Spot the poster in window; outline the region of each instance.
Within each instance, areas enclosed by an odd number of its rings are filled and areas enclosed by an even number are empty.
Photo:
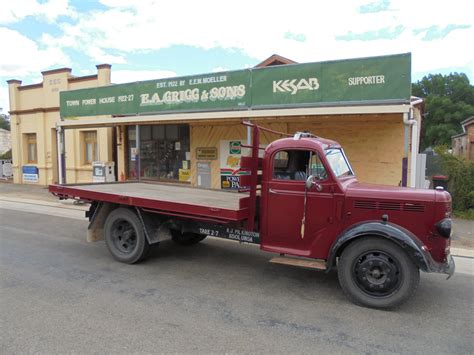
[[[220,166],[221,188],[224,189],[240,189],[240,176],[248,174],[248,172],[240,170],[240,161],[242,154],[247,155],[248,153],[248,149],[241,146],[244,142],[240,140],[220,140]]]
[[[240,161],[242,156],[251,156],[251,150],[241,146],[246,144],[246,142],[242,140],[220,140],[220,147],[219,155],[220,159],[220,166],[221,188],[224,189],[231,189],[235,190],[240,188],[240,176],[249,174],[249,172],[245,170],[241,170]],[[264,149],[259,149],[259,157],[263,157]],[[265,148],[266,145],[261,144],[259,148]]]

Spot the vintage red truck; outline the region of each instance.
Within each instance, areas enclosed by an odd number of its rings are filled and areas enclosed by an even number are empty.
[[[401,304],[414,294],[419,283],[419,270],[453,275],[455,267],[450,253],[451,223],[451,198],[448,191],[419,189],[366,184],[358,182],[342,148],[337,142],[304,133],[276,140],[263,149],[259,143],[261,130],[273,131],[245,122],[252,130],[252,143],[247,147],[251,152],[248,157],[241,157],[241,169],[248,171],[248,175],[241,176],[240,193],[194,188],[177,184],[130,182],[97,184],[51,185],[48,190],[62,199],[69,198],[90,201],[88,236],[89,241],[104,239],[111,254],[117,261],[132,264],[145,258],[150,245],[169,239],[183,245],[192,245],[209,236],[230,239],[240,242],[259,244],[262,251],[276,254],[272,262],[325,270],[337,269],[340,285],[350,300],[359,305],[376,308],[392,308]],[[263,150],[263,157],[259,157],[259,150]]]

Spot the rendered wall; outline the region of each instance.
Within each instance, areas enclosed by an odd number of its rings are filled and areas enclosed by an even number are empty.
[[[98,75],[83,77],[72,77],[70,69],[66,68],[43,72],[43,82],[39,84],[22,86],[20,81],[15,80],[9,81],[9,87],[11,122],[13,169],[14,183],[30,183],[23,181],[22,167],[26,165],[38,167],[39,175],[37,185],[46,185],[58,182],[58,159],[57,154],[56,123],[60,121],[59,108],[59,91],[106,85],[110,84],[110,65],[98,66]],[[80,130],[67,130],[66,135],[66,177],[68,183],[92,182],[92,165],[82,165],[81,160]],[[97,130],[98,160],[110,161],[112,157],[112,128],[102,128]],[[36,133],[37,162],[33,164],[27,162],[24,133]]]

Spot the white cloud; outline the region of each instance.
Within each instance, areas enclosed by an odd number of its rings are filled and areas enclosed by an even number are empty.
[[[6,24],[18,22],[29,16],[35,16],[41,20],[45,20],[51,22],[62,15],[72,17],[76,17],[75,10],[69,5],[68,0],[52,0],[40,2],[35,0],[2,0],[2,9],[0,12],[0,24]]]
[[[16,31],[6,28],[0,27],[0,42],[3,48],[9,48],[1,57],[0,66],[0,76],[10,78],[19,78],[31,74],[35,74],[51,66],[59,65],[64,66],[70,63],[69,58],[65,55],[61,49],[55,47],[51,47],[41,50],[35,42]]]
[[[175,45],[186,45],[208,49],[218,47],[239,50],[258,61],[264,59],[274,52],[300,62],[326,60],[406,52],[413,51],[413,70],[432,70],[443,67],[468,65],[473,57],[473,47],[468,45],[474,37],[474,25],[468,0],[451,0],[449,6],[442,2],[431,2],[427,7],[425,3],[405,0],[392,0],[388,11],[360,15],[357,10],[363,2],[351,2],[336,0],[323,4],[301,0],[269,4],[264,1],[243,0],[229,12],[223,11],[212,0],[205,0],[182,3],[176,1],[158,2],[150,0],[100,0],[108,9],[80,15],[76,24],[63,26],[63,35],[57,38],[43,36],[44,44],[76,48],[84,52],[97,62],[101,57],[115,63],[123,63],[125,53],[146,50],[155,50]],[[399,26],[404,29],[399,38],[392,40],[362,41],[335,41],[336,37],[352,32],[360,33]],[[434,25],[445,26],[449,24],[472,25],[469,29],[453,31],[446,38],[436,41],[424,41],[413,33],[413,29],[426,28]],[[295,41],[284,37],[289,31],[300,34],[304,41]],[[109,50],[123,54],[110,56]]]
[[[116,84],[138,81],[152,80],[155,79],[168,78],[176,76],[176,73],[172,71],[162,70],[111,70],[111,81]]]
[[[126,61],[124,57],[120,55],[115,55],[107,54],[102,48],[94,47],[90,47],[86,49],[88,55],[92,58],[94,62],[99,63],[118,64],[122,64],[126,63]]]
[[[0,86],[0,109],[2,109],[2,111],[0,111],[0,113],[7,114],[10,109],[9,102],[9,96],[8,87],[7,85],[2,83]]]
[[[230,69],[226,67],[219,66],[212,69],[213,74],[215,72],[221,72],[230,70]]]

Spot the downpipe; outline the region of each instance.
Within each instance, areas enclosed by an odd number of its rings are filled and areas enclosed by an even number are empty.
[[[419,98],[415,98],[417,99],[410,103],[410,108],[408,113],[403,113],[403,123],[408,126],[412,128],[411,133],[411,155],[410,174],[410,178],[409,187],[415,187],[416,183],[416,168],[418,149],[419,144],[418,133],[418,123],[413,114],[413,107],[423,102],[423,99]]]

